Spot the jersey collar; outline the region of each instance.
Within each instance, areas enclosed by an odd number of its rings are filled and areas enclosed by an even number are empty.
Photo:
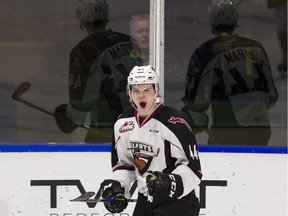
[[[153,116],[165,105],[162,103],[158,103],[158,104],[154,110],[145,118],[141,118],[139,115],[137,110],[135,108],[134,115],[135,113],[135,117],[139,127],[141,127],[146,124],[149,120],[153,118]]]

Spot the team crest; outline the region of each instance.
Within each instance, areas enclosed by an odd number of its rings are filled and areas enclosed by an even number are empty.
[[[131,142],[132,148],[129,149],[133,152],[134,163],[138,170],[141,175],[143,175],[148,169],[152,161],[153,157],[153,156],[147,154],[151,153],[149,154],[153,153],[152,147],[146,144],[136,142],[132,142],[132,144]]]
[[[119,132],[122,133],[129,131],[132,131],[134,129],[134,125],[135,126],[133,121],[127,121],[120,127]]]

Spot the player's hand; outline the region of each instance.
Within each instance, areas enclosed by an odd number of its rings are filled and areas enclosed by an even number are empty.
[[[74,131],[77,127],[77,126],[71,119],[67,117],[67,104],[60,104],[62,105],[58,105],[55,110],[54,115],[56,122],[57,125],[60,130],[65,133],[70,133]]]
[[[120,182],[119,182],[115,180],[109,180],[104,180],[101,184],[100,192],[103,199],[108,199],[113,201],[109,202],[104,202],[104,205],[109,212],[114,213],[119,213],[121,212],[127,207],[128,203],[128,202],[124,195],[124,188],[122,188]]]
[[[154,171],[148,171],[148,174],[146,178],[146,182],[149,194],[151,196],[157,201],[163,201],[169,199],[177,198],[181,196],[183,193],[183,184],[181,176],[176,174],[166,174],[162,172]]]

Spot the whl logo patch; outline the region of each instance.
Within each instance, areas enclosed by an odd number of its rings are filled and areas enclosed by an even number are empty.
[[[120,127],[119,132],[122,133],[129,131],[132,131],[133,130],[135,125],[134,125],[133,121],[127,121]]]

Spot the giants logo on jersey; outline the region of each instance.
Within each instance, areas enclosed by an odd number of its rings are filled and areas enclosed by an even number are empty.
[[[190,125],[186,122],[187,121],[182,118],[174,117],[172,116],[169,120],[168,118],[168,122],[175,124],[177,123],[181,123],[186,125],[188,129],[192,132],[192,127],[191,129]]]
[[[129,131],[132,131],[133,130],[135,125],[134,125],[133,121],[127,121],[120,127],[119,132],[122,133]]]
[[[149,153],[153,153],[153,148],[149,145],[143,143],[135,142],[131,142],[131,148],[127,149],[130,150],[131,150],[133,154],[134,162],[135,166],[137,167],[139,172],[141,175],[145,173],[148,169],[150,165],[153,158],[153,156],[149,155],[148,155]],[[145,153],[142,152],[150,152],[147,154]]]

